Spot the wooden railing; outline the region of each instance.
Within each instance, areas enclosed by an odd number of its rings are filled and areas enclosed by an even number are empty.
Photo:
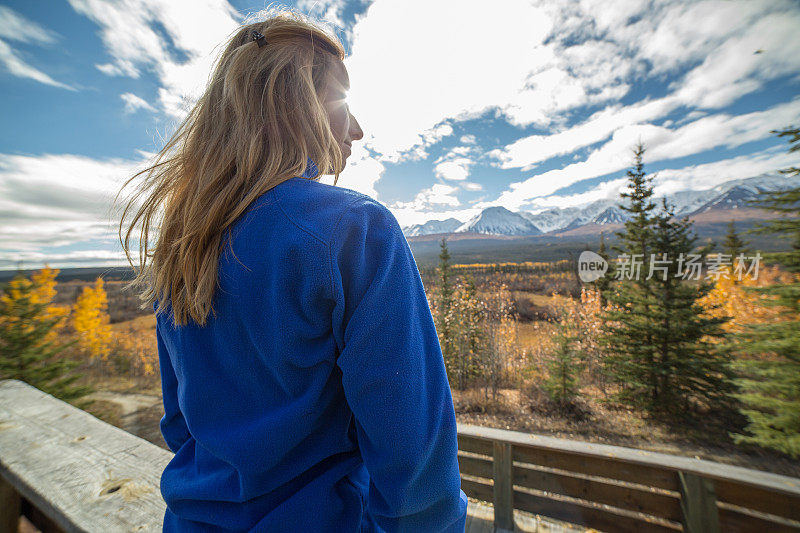
[[[800,532],[800,479],[712,462],[615,446],[596,444],[476,426],[459,425],[459,464],[462,476],[462,488],[468,495],[494,504],[496,530],[512,530],[514,526],[514,509],[605,531],[638,532],[684,531],[702,533],[726,532]]]
[[[800,532],[800,479],[709,462],[612,446],[586,443],[459,424],[459,459],[463,489],[468,495],[494,504],[495,530],[514,529],[514,509],[606,531],[715,531]],[[44,532],[72,532],[161,531],[165,507],[159,488],[161,472],[174,454],[98,419],[23,382],[3,379],[0,383],[0,532],[14,531],[22,514]]]
[[[14,532],[22,514],[43,532],[139,532],[161,532],[166,505],[159,490],[161,473],[174,454],[147,441],[100,420],[90,414],[18,380],[1,380],[0,385],[0,532]]]

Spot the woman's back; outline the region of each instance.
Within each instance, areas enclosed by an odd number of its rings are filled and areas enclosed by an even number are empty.
[[[286,180],[259,197],[231,228],[231,247],[224,246],[219,262],[219,285],[207,324],[201,328],[194,323],[175,328],[168,314],[159,314],[157,327],[165,410],[160,429],[175,456],[163,473],[161,489],[168,506],[164,530],[314,531],[463,531],[467,500],[460,487],[454,410],[438,340],[416,264],[395,218],[385,207],[361,193],[303,178]]]

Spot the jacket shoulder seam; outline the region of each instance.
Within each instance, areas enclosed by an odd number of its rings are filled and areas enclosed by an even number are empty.
[[[356,202],[365,198],[370,198],[365,195],[355,198],[346,204],[333,227],[331,234],[331,240],[328,246],[328,255],[329,277],[330,287],[333,300],[338,304],[334,281],[333,270],[334,259],[333,258],[333,251],[336,235],[339,225],[351,206]]]
[[[279,208],[284,215],[290,222],[301,230],[313,237],[320,242],[326,246],[329,246],[325,240],[315,233],[295,220],[286,210],[281,203],[280,195],[274,188],[270,191],[276,199],[276,202]]]

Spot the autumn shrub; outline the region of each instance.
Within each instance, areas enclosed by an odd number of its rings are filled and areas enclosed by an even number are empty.
[[[111,359],[117,371],[138,377],[156,375],[158,368],[158,356],[142,334],[129,325],[125,331],[118,330],[114,336]]]
[[[82,292],[78,297],[73,308],[73,327],[76,333],[79,347],[93,361],[101,360],[106,361],[110,353],[112,336],[110,321],[107,311],[108,301],[106,293],[103,287],[103,279],[98,276],[93,287],[84,287]]]
[[[60,271],[46,268],[32,275],[31,280],[19,274],[5,285],[0,296],[0,379],[18,379],[65,401],[75,401],[80,408],[85,404],[80,398],[91,392],[91,387],[74,384],[82,375],[73,371],[79,363],[64,356],[63,352],[70,344],[61,342],[57,334],[66,317],[65,309],[52,304],[52,298],[55,293],[55,278]]]

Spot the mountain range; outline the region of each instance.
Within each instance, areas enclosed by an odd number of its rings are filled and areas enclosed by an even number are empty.
[[[445,220],[434,220],[402,228],[406,237],[412,237],[444,233],[473,233],[512,236],[555,234],[585,227],[623,224],[628,218],[628,213],[621,208],[621,199],[602,199],[581,206],[561,208],[554,207],[534,212],[522,211],[514,212],[500,206],[488,207],[464,223],[452,217]],[[779,174],[765,174],[759,176],[729,181],[707,190],[686,190],[667,195],[667,201],[674,207],[675,215],[693,217],[706,213],[739,209],[748,209],[757,213],[749,203],[763,193],[800,186],[800,176],[787,177]]]

